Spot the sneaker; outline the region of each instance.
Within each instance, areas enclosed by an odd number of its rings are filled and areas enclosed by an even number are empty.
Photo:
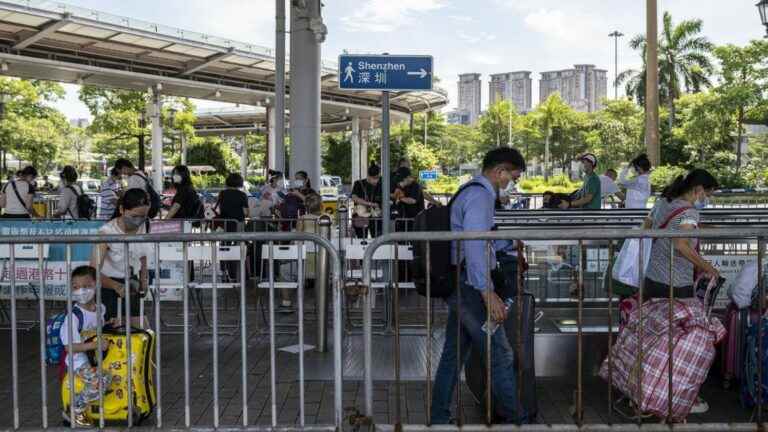
[[[698,397],[692,408],[690,412],[692,414],[702,414],[708,412],[709,408],[708,404],[705,400],[700,397]]]
[[[76,413],[75,418],[75,422],[74,420],[75,427],[82,428],[92,428],[94,427],[94,423],[88,418],[84,412],[82,413]]]
[[[74,422],[70,421],[69,412],[62,412],[62,414],[64,421],[74,427],[79,428],[91,428],[95,427],[93,421],[88,418],[85,412],[79,413],[75,413]]]

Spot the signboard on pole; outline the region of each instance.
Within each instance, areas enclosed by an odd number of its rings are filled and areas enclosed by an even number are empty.
[[[434,170],[430,170],[428,171],[420,171],[419,176],[420,181],[430,181],[437,180],[438,178],[438,172]]]
[[[385,55],[340,55],[339,60],[339,88],[346,90],[412,91],[427,90],[432,90],[433,64],[433,56]]]

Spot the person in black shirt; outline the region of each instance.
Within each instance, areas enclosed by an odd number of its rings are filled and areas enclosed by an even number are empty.
[[[232,173],[227,177],[226,182],[227,188],[219,193],[215,210],[218,219],[226,220],[226,232],[238,232],[238,225],[235,221],[242,223],[249,214],[248,197],[242,190],[244,183],[243,177],[237,173]]]
[[[353,213],[353,225],[355,232],[357,238],[366,238],[370,232],[371,237],[376,237],[381,230],[381,224],[382,187],[380,180],[380,169],[377,165],[373,164],[368,169],[368,174],[367,178],[356,181],[354,185],[351,198],[355,205]],[[379,219],[373,223],[370,219]]]
[[[226,232],[239,232],[249,214],[248,196],[242,190],[244,183],[243,177],[237,173],[230,173],[226,180],[226,189],[220,192],[217,199],[214,210],[216,214],[215,218],[223,220],[225,222],[215,222],[218,226],[223,226]],[[240,273],[239,269],[240,262],[230,262],[221,263],[221,267],[224,274],[228,276],[230,280],[238,280]],[[246,258],[246,275],[251,275],[250,260]]]
[[[409,219],[413,219],[420,211],[424,209],[424,198],[420,186],[412,175],[410,169],[401,166],[395,173],[393,177],[392,199],[393,205],[393,216],[396,220],[395,227],[396,231],[407,231],[409,227]]]
[[[198,194],[192,184],[190,172],[188,168],[182,164],[174,168],[172,172],[172,179],[176,192],[172,201],[171,208],[164,219],[202,219],[203,215],[203,210],[202,203]]]

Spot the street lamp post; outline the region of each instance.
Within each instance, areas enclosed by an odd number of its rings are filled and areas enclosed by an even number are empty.
[[[3,121],[5,118],[6,106],[11,100],[12,96],[4,91],[0,93],[0,121]],[[6,158],[6,150],[3,145],[2,152],[2,171],[5,172],[7,171]]]
[[[768,0],[762,0],[755,5],[759,11],[762,24],[766,27],[766,37],[768,37]]]
[[[145,139],[146,117],[143,111],[139,113],[138,121],[139,125],[138,143],[139,149],[139,156],[138,169],[143,172],[145,168],[146,157],[145,150]]]
[[[618,99],[618,81],[617,83],[618,75],[618,39],[625,35],[617,30],[607,35],[614,38],[615,46],[615,70],[614,85],[615,99]]]

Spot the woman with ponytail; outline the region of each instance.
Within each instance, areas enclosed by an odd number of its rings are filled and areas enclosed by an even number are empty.
[[[646,275],[645,297],[649,298],[660,297],[668,297],[671,282],[676,298],[689,298],[695,296],[694,271],[703,273],[712,278],[719,278],[719,272],[701,256],[697,249],[698,238],[662,238],[654,241]],[[702,169],[694,169],[685,176],[678,177],[671,185],[666,188],[650,216],[653,229],[667,229],[673,231],[693,231],[699,228],[700,215],[699,210],[718,186],[717,180],[708,172]],[[670,275],[670,241],[674,247],[674,258]]]

